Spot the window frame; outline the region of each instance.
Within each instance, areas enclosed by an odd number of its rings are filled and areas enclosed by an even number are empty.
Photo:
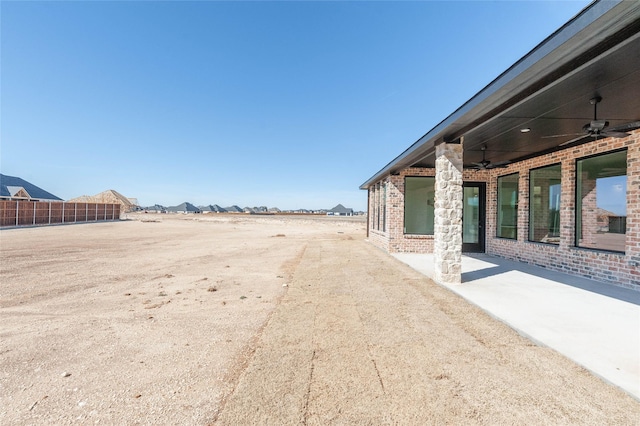
[[[376,207],[376,225],[375,229],[379,231],[380,229],[380,190],[381,184],[379,181],[376,185],[376,191],[377,195],[375,209]]]
[[[431,227],[432,233],[407,232],[407,179],[421,179],[430,180],[433,182],[434,194],[433,207],[435,210],[435,176],[404,176],[404,190],[403,223],[403,235],[416,236],[433,236],[435,233],[435,211],[434,214],[434,222]],[[429,202],[429,199],[425,200],[425,202],[428,206]]]
[[[560,246],[560,241],[557,242],[559,243],[540,241],[532,239],[531,230],[533,211],[533,199],[534,193],[532,183],[533,182],[532,173],[544,169],[554,167],[560,167],[560,203],[558,213],[559,217],[558,234],[559,239],[562,227],[562,223],[560,215],[562,202],[562,163],[558,162],[558,163],[549,164],[547,165],[529,169],[528,208],[528,223],[527,238],[529,242],[552,245],[551,246]]]
[[[374,184],[371,189],[371,200],[372,198],[371,207],[371,226],[373,230],[377,230],[376,225],[376,216],[377,196],[376,185]]]
[[[581,157],[575,158],[574,163],[574,198],[574,248],[582,250],[595,251],[618,254],[626,254],[626,241],[624,250],[621,251],[608,249],[597,247],[590,247],[579,245],[579,230],[582,231],[582,220],[578,218],[582,211],[582,203],[578,189],[578,183],[580,178],[578,175],[578,162],[604,156],[621,152],[625,152],[626,162],[626,170],[625,175],[628,181],[628,171],[629,167],[628,162],[628,147],[618,149],[597,153]],[[629,200],[625,191],[625,210],[628,208]],[[626,229],[624,234],[626,237]]]
[[[520,172],[516,171],[505,175],[497,176],[496,181],[496,238],[500,238],[504,239],[518,241],[518,222],[519,216],[520,194]],[[500,220],[501,205],[500,203],[501,199],[500,192],[500,179],[515,175],[517,178],[517,182],[515,210],[515,214],[514,237],[510,237],[499,235],[502,226]]]
[[[386,210],[387,204],[387,190],[388,182],[383,182],[382,185],[382,232],[386,232],[386,219],[387,208]]]

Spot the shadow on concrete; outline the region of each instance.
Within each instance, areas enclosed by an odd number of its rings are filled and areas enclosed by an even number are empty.
[[[487,266],[462,273],[462,283],[468,283],[498,275],[512,271],[516,271],[542,279],[553,281],[557,283],[577,288],[630,303],[640,306],[640,292],[629,289],[607,284],[586,278],[548,270],[538,266],[513,261],[485,254],[475,253],[465,253],[463,256],[480,261]]]

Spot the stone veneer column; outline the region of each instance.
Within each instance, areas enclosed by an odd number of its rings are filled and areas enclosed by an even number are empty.
[[[462,175],[463,169],[463,149],[462,142],[458,143],[442,143],[436,147],[436,161],[434,229],[434,244],[435,280],[440,283],[457,284],[461,283],[462,237],[463,181]]]

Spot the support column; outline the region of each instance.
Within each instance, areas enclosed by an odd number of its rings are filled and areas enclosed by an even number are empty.
[[[436,166],[434,224],[434,243],[435,281],[445,284],[461,284],[462,235],[463,181],[462,177],[463,167],[463,150],[462,139],[457,143],[442,143],[436,147]]]

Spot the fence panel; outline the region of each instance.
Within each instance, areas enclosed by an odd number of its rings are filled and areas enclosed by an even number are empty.
[[[94,203],[87,203],[87,212],[86,221],[93,221],[97,220],[96,211],[96,204]]]
[[[121,206],[117,204],[87,203],[41,202],[34,201],[10,200],[0,200],[0,227],[40,225],[66,223],[87,222],[111,220],[119,220]]]
[[[112,205],[106,205],[106,209],[105,214],[106,220],[112,220],[115,218],[119,218],[119,209],[118,212],[117,216],[116,214],[116,208],[115,210],[116,205],[114,204],[110,204]]]
[[[54,202],[50,203],[50,223],[54,224],[55,223],[63,223],[63,210],[65,206],[66,203],[57,202]]]
[[[46,202],[34,202],[35,211],[34,209],[35,215],[35,219],[32,224],[48,224],[49,222],[50,203]]]
[[[87,203],[76,203],[76,207],[75,222],[85,222],[87,219]]]
[[[106,220],[105,214],[106,212],[106,205],[104,204],[97,204],[96,207],[96,220]]]
[[[34,212],[35,202],[27,201],[18,201],[18,214],[17,225],[34,225]]]
[[[71,223],[75,222],[76,218],[75,216],[76,212],[76,204],[78,203],[60,203],[63,204],[64,210],[64,223]]]
[[[2,201],[0,204],[0,226],[16,226],[16,221],[17,201]]]

